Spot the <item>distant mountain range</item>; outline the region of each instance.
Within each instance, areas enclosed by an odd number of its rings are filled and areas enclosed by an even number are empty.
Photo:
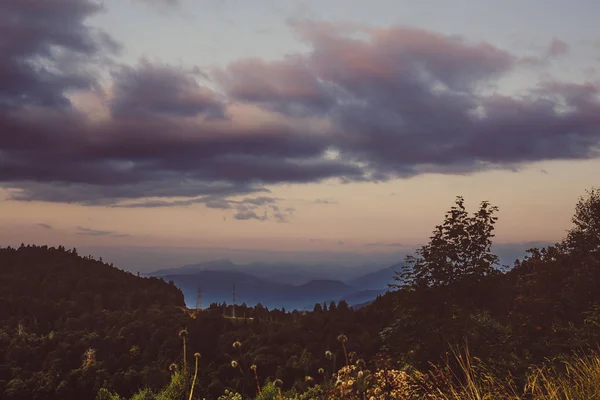
[[[362,266],[350,267],[334,263],[305,265],[289,263],[269,263],[255,262],[247,264],[236,264],[228,259],[219,259],[200,263],[187,265],[177,268],[161,269],[146,275],[153,276],[178,275],[193,273],[203,271],[234,271],[249,274],[275,282],[295,285],[299,285],[314,280],[335,280],[346,282],[360,278],[368,274],[376,272],[388,266],[390,264],[370,264]]]
[[[200,284],[202,291],[202,306],[206,307],[213,302],[232,304],[232,286],[236,285],[236,304],[254,305],[260,303],[270,308],[280,308],[305,310],[313,308],[315,303],[346,300],[349,305],[357,307],[367,304],[388,289],[388,284],[394,283],[393,277],[395,272],[399,270],[402,263],[393,265],[375,264],[353,267],[335,264],[304,265],[289,263],[267,263],[255,262],[248,264],[236,264],[227,258],[202,263],[186,265],[179,268],[159,270],[147,275],[161,277],[167,281],[172,280],[183,292],[188,306],[195,307],[197,289]],[[523,256],[527,248],[534,247],[539,243],[517,243],[496,245],[494,250],[500,257],[502,263],[512,264],[515,259]]]
[[[166,281],[171,281],[184,292],[188,307],[195,307],[198,286],[201,288],[201,306],[205,307],[214,302],[231,304],[234,284],[236,293],[236,304],[254,305],[260,303],[266,307],[305,310],[311,310],[318,303],[344,300],[351,306],[368,303],[387,290],[387,284],[393,282],[392,278],[397,266],[375,269],[379,266],[369,266],[349,268],[334,265],[308,266],[281,263],[277,264],[254,263],[243,265],[239,265],[225,259],[184,266],[179,268],[156,271],[147,275],[161,277]],[[347,280],[333,279],[343,275]]]

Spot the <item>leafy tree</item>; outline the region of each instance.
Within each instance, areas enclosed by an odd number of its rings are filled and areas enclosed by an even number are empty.
[[[600,251],[600,188],[593,188],[587,191],[587,196],[580,197],[575,209],[574,215],[572,219],[574,226],[569,232],[567,237],[564,242],[567,248],[574,250],[578,249],[588,252],[596,252]]]
[[[471,216],[466,211],[463,198],[458,195],[454,206],[446,213],[444,223],[435,227],[429,243],[416,250],[417,256],[407,256],[405,260],[406,264],[393,278],[401,283],[389,285],[394,288],[409,287],[437,287],[448,286],[467,277],[477,281],[486,276],[497,272],[498,257],[491,253],[491,248],[494,226],[498,218],[494,215],[498,208],[486,201],[482,202],[478,211]]]

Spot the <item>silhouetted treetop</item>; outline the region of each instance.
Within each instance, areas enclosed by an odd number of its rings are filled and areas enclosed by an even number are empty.
[[[406,265],[393,277],[401,283],[390,286],[395,287],[415,287],[419,286],[432,287],[447,286],[466,278],[476,281],[483,277],[497,272],[495,267],[498,263],[498,257],[491,253],[491,248],[494,226],[497,220],[494,214],[498,211],[498,207],[492,206],[486,201],[482,202],[478,211],[469,216],[462,197],[457,197],[454,206],[446,213],[444,222],[436,227],[428,243],[417,250],[415,256],[409,256],[405,258]]]

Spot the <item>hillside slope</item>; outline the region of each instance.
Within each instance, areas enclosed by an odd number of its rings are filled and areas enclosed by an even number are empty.
[[[142,278],[91,258],[78,256],[75,251],[49,247],[23,246],[17,249],[0,248],[0,398],[14,399],[93,398],[104,381],[111,382],[111,386],[126,394],[137,390],[143,372],[153,375],[157,386],[169,379],[166,367],[178,354],[179,346],[169,344],[168,340],[181,324],[185,315],[180,308],[184,303],[183,294],[177,287],[157,278]]]

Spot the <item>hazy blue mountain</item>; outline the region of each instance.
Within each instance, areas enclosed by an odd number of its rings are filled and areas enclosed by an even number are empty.
[[[348,294],[342,297],[341,300],[345,300],[349,305],[353,306],[365,303],[374,300],[377,296],[385,293],[386,289],[370,289]]]
[[[156,276],[156,277],[168,275],[180,275],[191,274],[202,271],[211,270],[234,271],[239,267],[228,259],[220,259],[218,260],[213,260],[201,263],[185,265],[181,267],[177,268],[165,269],[158,270],[145,275],[152,276]]]
[[[397,264],[395,265],[381,269],[347,281],[345,282],[350,286],[361,287],[365,289],[387,289],[388,285],[395,282],[393,278],[395,272],[399,271],[401,264]]]
[[[152,276],[179,275],[185,275],[203,271],[232,271],[245,273],[269,280],[275,282],[296,285],[300,285],[308,282],[312,280],[328,280],[345,281],[356,279],[366,274],[374,272],[387,265],[373,264],[369,264],[361,266],[349,267],[343,265],[333,264],[319,264],[305,265],[289,263],[270,263],[254,262],[247,264],[236,264],[228,259],[221,259],[195,264],[190,264],[178,268],[166,269],[162,269],[145,275]]]
[[[357,304],[353,304],[352,307],[355,309],[359,309],[368,305],[374,302],[375,301],[375,297],[374,299],[369,300],[365,302]]]
[[[188,307],[196,307],[197,287],[201,286],[201,305],[205,307],[214,302],[231,304],[233,300],[232,288],[236,286],[236,303],[252,305],[259,303],[270,308],[280,308],[306,310],[312,310],[315,303],[345,300],[350,305],[361,304],[372,300],[386,291],[397,266],[379,269],[373,266],[346,268],[334,265],[322,266],[309,266],[283,263],[271,264],[257,262],[243,265],[236,264],[227,259],[222,259],[202,263],[186,265],[180,268],[159,270],[149,275],[162,277],[166,282],[171,280],[183,291]],[[337,276],[352,277],[344,282],[340,279],[332,279]]]
[[[309,304],[313,304],[330,299],[337,299],[356,290],[340,281],[321,280],[308,282],[302,285],[294,285],[276,282],[241,272],[231,271],[201,271],[191,274],[165,275],[161,277],[166,281],[172,280],[184,293],[186,300],[186,304],[190,307],[195,307],[198,285],[201,289],[201,304],[205,307],[212,302],[232,304],[232,291],[235,284],[236,304],[245,303],[249,305],[260,303],[270,308],[303,309]]]
[[[260,303],[270,308],[278,308],[312,310],[315,303],[345,300],[350,306],[358,306],[367,304],[388,289],[388,284],[395,283],[393,279],[394,273],[400,270],[402,262],[392,265],[370,264],[352,267],[336,264],[321,264],[305,265],[282,262],[276,263],[253,262],[248,264],[237,264],[228,259],[218,259],[212,261],[187,265],[172,269],[163,269],[147,275],[163,277],[167,281],[172,280],[184,293],[188,306],[194,307],[196,303],[196,292],[199,283],[202,287],[202,304],[206,306],[213,302],[232,302],[232,286],[236,284],[236,303],[252,305]],[[495,246],[494,251],[508,264],[525,254],[524,250],[534,244],[528,243],[502,244]]]

